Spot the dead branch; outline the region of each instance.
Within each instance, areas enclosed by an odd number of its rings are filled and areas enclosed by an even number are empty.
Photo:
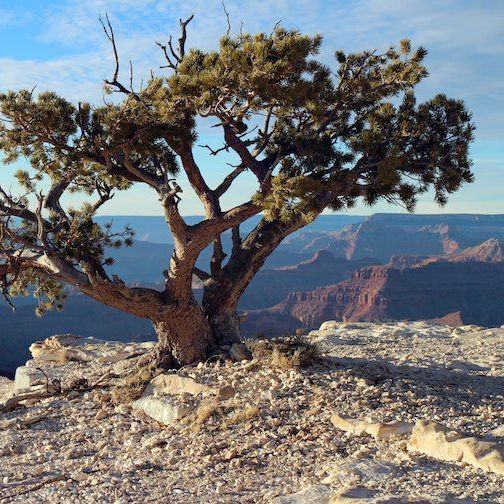
[[[176,73],[178,67],[185,55],[185,45],[187,37],[187,26],[195,16],[193,14],[184,21],[181,19],[179,20],[180,28],[180,36],[178,40],[178,48],[177,50],[173,47],[172,36],[169,37],[167,45],[156,41],[156,43],[162,51],[167,64],[160,67],[161,68],[172,68]]]
[[[227,23],[227,29],[226,36],[229,36],[231,31],[231,25],[230,20],[229,13],[226,8],[226,6],[224,0],[222,0],[222,6],[226,17]]]
[[[99,20],[106,36],[112,45],[115,63],[115,68],[112,79],[105,79],[105,84],[113,88],[117,91],[127,95],[132,95],[136,100],[140,101],[139,95],[132,90],[128,90],[118,79],[119,76],[120,64],[114,30],[107,13],[105,16],[105,22],[100,15]],[[131,75],[130,79],[132,83],[132,72],[131,61],[130,66]]]

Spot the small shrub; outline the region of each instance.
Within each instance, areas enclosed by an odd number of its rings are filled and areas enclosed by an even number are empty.
[[[319,356],[317,347],[304,337],[300,336],[294,336],[262,340],[249,342],[249,348],[252,352],[253,358],[263,364],[273,368],[282,369],[304,368],[314,364],[317,360]]]

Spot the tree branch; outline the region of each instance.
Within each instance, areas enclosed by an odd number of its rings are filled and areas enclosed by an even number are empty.
[[[117,91],[127,95],[132,95],[137,101],[141,101],[140,96],[131,89],[126,88],[118,79],[120,65],[116,41],[114,31],[107,13],[105,16],[106,24],[100,15],[99,20],[106,36],[112,45],[115,63],[115,68],[112,79],[105,79],[105,84],[114,87]],[[131,61],[130,64],[130,73],[131,71],[130,79],[132,82],[132,72]]]
[[[187,37],[187,26],[195,16],[193,14],[184,21],[181,19],[179,20],[180,28],[180,36],[178,40],[178,53],[174,48],[172,42],[172,36],[169,37],[168,46],[157,42],[155,43],[160,47],[167,62],[167,65],[162,66],[159,68],[170,68],[177,72],[178,67],[185,55],[185,45]],[[170,54],[168,53],[168,49],[170,50]]]
[[[246,168],[243,164],[239,164],[231,173],[229,173],[214,191],[217,197],[221,197],[229,188],[233,182],[242,172],[246,170]]]

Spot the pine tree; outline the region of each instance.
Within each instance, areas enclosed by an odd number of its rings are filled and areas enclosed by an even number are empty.
[[[164,77],[152,77],[140,91],[119,82],[119,59],[113,28],[107,20],[102,24],[115,52],[116,66],[112,79],[105,81],[105,90],[123,98],[104,105],[73,104],[52,92],[11,91],[0,95],[0,147],[6,164],[25,158],[29,167],[16,173],[20,195],[0,187],[0,273],[2,293],[9,302],[14,295],[33,293],[39,300],[39,312],[61,306],[66,284],[107,305],[152,321],[159,340],[155,358],[176,365],[199,361],[217,348],[240,340],[237,302],[252,278],[284,238],[311,222],[326,209],[336,211],[352,207],[359,198],[371,205],[381,199],[413,210],[418,195],[431,189],[439,205],[465,182],[473,181],[468,150],[474,128],[463,102],[440,94],[418,105],[413,90],[427,75],[424,48],[413,49],[407,40],[385,52],[369,51],[347,54],[337,50],[333,69],[316,60],[323,38],[277,27],[270,33],[225,35],[216,51],[186,50],[187,26],[192,17],[182,23],[178,43],[159,44],[166,61]],[[137,184],[148,185],[159,202],[174,240],[173,253],[166,268],[164,291],[129,286],[107,272],[107,249],[132,244],[133,232],[129,227],[118,233],[109,225],[100,227],[92,218],[118,191],[126,191]],[[206,147],[214,157],[235,156],[240,162],[231,168],[222,161],[222,183],[210,188],[195,154],[200,118],[209,118],[222,134],[222,146]],[[189,226],[178,210],[182,192],[177,182],[178,171],[183,171],[206,211],[203,221]],[[257,183],[250,198],[227,210],[221,207],[221,198],[244,171],[252,173]],[[67,208],[60,200],[66,193],[84,193],[89,201],[79,208]],[[195,267],[199,254],[210,245],[214,248],[208,272]],[[204,293],[201,305],[196,302],[191,289],[193,274],[203,281]],[[243,236],[239,225],[259,213],[262,217],[254,230]],[[228,231],[232,236],[232,250],[224,254],[221,236]]]

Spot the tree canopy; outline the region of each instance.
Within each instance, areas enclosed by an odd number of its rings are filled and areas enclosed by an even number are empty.
[[[27,167],[16,174],[21,190],[14,194],[0,187],[0,269],[2,290],[6,297],[31,290],[40,298],[41,311],[61,302],[62,283],[68,283],[97,300],[154,321],[175,320],[173,307],[196,310],[190,287],[193,273],[204,281],[205,291],[201,313],[210,327],[236,311],[236,301],[261,265],[285,237],[314,219],[326,209],[340,210],[352,207],[360,197],[370,206],[382,199],[413,211],[418,195],[432,190],[436,201],[441,204],[464,183],[473,181],[469,148],[475,130],[463,101],[440,95],[418,104],[413,90],[428,74],[423,63],[427,50],[413,47],[407,39],[383,52],[374,50],[348,54],[337,50],[330,66],[317,59],[323,38],[277,27],[270,33],[227,35],[221,38],[217,51],[186,50],[187,28],[192,17],[182,22],[179,43],[159,44],[164,62],[161,76],[152,76],[141,90],[121,82],[118,49],[109,18],[102,25],[112,45],[116,63],[113,76],[103,84],[106,92],[123,96],[99,106],[83,103],[74,104],[52,92],[11,91],[0,94],[0,146],[4,163],[24,162]],[[165,274],[165,291],[128,287],[118,278],[107,275],[108,249],[132,242],[133,230],[127,228],[118,233],[109,226],[99,227],[92,218],[119,191],[126,191],[136,184],[144,184],[151,187],[174,238],[174,250]],[[204,147],[222,162],[222,181],[215,187],[209,187],[196,153],[201,118],[209,118],[222,133],[222,145]],[[200,224],[188,225],[178,210],[182,193],[176,178],[182,169],[206,212]],[[221,207],[221,198],[244,171],[252,173],[257,183],[245,200],[226,210]],[[89,201],[79,208],[65,207],[60,200],[65,193],[84,193]],[[212,243],[215,250],[207,272],[194,267],[199,253]],[[240,234],[240,223],[261,212],[264,218],[246,237]],[[231,231],[234,245],[227,255],[222,247],[221,234]],[[225,162],[230,152],[240,160],[232,167]]]

